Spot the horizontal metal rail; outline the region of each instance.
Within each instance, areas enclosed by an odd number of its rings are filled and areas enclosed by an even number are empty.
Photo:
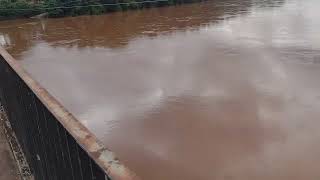
[[[33,174],[36,180],[114,180],[140,180],[137,176],[123,165],[119,161],[112,152],[105,148],[97,138],[61,105],[24,70],[19,63],[8,54],[4,49],[0,48],[0,101],[3,105],[9,118],[12,127],[15,132],[33,172]]]

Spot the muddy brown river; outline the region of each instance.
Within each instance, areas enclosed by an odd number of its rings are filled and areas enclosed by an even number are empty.
[[[70,17],[59,19],[0,21],[0,42],[15,58],[21,62],[26,70],[60,102],[101,140],[107,148],[113,151],[125,165],[144,180],[317,180],[320,176],[320,29],[320,0],[212,0],[208,2],[169,7],[115,13],[98,16]]]

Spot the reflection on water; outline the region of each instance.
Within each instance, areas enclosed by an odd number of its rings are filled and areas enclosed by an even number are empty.
[[[109,148],[114,151],[125,164],[143,179],[160,180],[194,179],[209,180],[234,179],[241,180],[287,180],[315,179],[320,176],[318,169],[320,163],[318,138],[320,134],[318,130],[320,111],[320,84],[317,79],[320,75],[320,40],[318,36],[320,25],[319,0],[215,0],[204,3],[110,14],[101,16],[86,16],[38,21],[28,20],[0,22],[0,41],[24,66],[29,72],[61,102]]]
[[[4,47],[6,47],[11,46],[11,42],[10,38],[7,34],[3,35],[5,34],[0,34],[0,45]]]
[[[71,17],[60,19],[54,19],[37,21],[31,20],[23,20],[0,22],[1,32],[8,34],[16,46],[11,48],[11,53],[18,55],[32,47],[32,44],[37,44],[39,40],[47,42],[52,46],[79,47],[120,47],[125,45],[132,39],[142,36],[153,37],[162,34],[174,33],[178,31],[196,30],[200,27],[219,22],[239,15],[248,13],[252,6],[256,7],[263,6],[270,8],[279,6],[283,4],[283,0],[260,1],[246,0],[239,1],[235,0],[212,0],[208,3],[202,3],[195,5],[186,5],[177,7],[173,7],[150,9],[142,11],[132,11],[116,13],[100,16],[93,16]]]

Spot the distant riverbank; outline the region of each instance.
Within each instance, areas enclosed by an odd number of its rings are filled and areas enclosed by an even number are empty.
[[[98,1],[90,0],[49,0],[37,1],[19,0],[15,1],[11,0],[0,0],[0,20],[20,18],[27,18],[39,15],[44,13],[50,17],[63,17],[67,16],[88,15],[94,15],[118,11],[124,11],[134,9],[138,9],[156,7],[166,6],[187,3],[199,2],[204,0],[150,0],[146,1],[138,0],[102,0]]]

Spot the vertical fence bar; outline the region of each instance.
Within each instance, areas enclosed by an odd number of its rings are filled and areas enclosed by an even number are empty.
[[[12,127],[15,132],[36,180],[102,180],[109,179],[101,168],[88,155],[62,125],[41,102],[33,92],[15,72],[5,60],[0,55],[0,101],[4,108],[7,114]]]

